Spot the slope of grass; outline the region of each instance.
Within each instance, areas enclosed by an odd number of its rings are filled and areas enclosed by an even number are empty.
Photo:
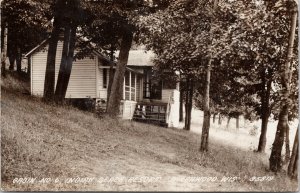
[[[108,118],[99,119],[91,113],[81,111],[69,106],[62,107],[42,103],[40,99],[24,94],[27,85],[10,77],[2,80],[1,119],[1,150],[2,190],[21,190],[25,191],[34,190],[114,190],[141,191],[145,190],[182,191],[247,191],[251,190],[258,191],[295,191],[297,187],[297,182],[289,180],[283,172],[276,174],[267,171],[269,158],[265,155],[230,147],[213,140],[210,141],[210,151],[206,153],[200,153],[198,149],[200,141],[200,135],[182,130],[167,128]],[[136,176],[153,177],[160,177],[158,181],[152,183],[123,181],[83,183],[66,183],[65,179],[80,177],[95,177],[96,179],[115,176],[128,178]],[[234,182],[199,182],[183,181],[171,177],[210,177],[221,179],[225,176],[240,177]],[[26,177],[49,178],[54,179],[58,178],[60,182],[40,183],[29,183],[21,184],[12,182],[16,178],[24,178]],[[270,182],[252,182],[248,179],[254,176],[275,176]]]

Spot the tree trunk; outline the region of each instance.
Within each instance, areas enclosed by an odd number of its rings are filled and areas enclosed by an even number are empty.
[[[266,142],[266,138],[267,130],[268,120],[269,116],[267,114],[263,114],[265,115],[262,118],[261,133],[259,140],[258,148],[257,152],[261,152],[261,153],[265,152]]]
[[[61,95],[60,97],[62,90],[62,86],[64,79],[65,74],[66,76],[66,66],[68,53],[70,41],[70,27],[68,26],[66,26],[64,30],[64,34],[63,45],[62,53],[60,65],[59,72],[56,85],[55,94],[55,98],[56,102],[59,102],[62,97]]]
[[[215,123],[216,115],[216,113],[214,113],[213,116],[213,123]]]
[[[55,98],[56,102],[61,102],[64,100],[66,93],[70,77],[72,68],[74,53],[75,46],[76,40],[76,30],[77,26],[75,25],[71,27],[67,26],[65,30],[64,37],[64,41],[62,55],[61,63],[56,86],[55,94]]]
[[[285,141],[286,147],[285,145],[286,149],[285,162],[288,163],[290,158],[290,148],[289,133],[289,125],[287,125],[285,132]]]
[[[183,101],[184,97],[184,92],[183,88],[181,88],[183,86],[181,81],[180,87],[180,99],[179,114],[179,122],[182,122],[183,120],[183,103],[184,99]]]
[[[185,121],[185,130],[190,130],[191,118],[192,105],[193,91],[193,83],[191,79],[189,79],[187,80],[186,91],[186,103],[185,108],[186,112]]]
[[[16,46],[10,41],[11,42],[9,47],[8,50],[9,56],[8,54],[9,60],[9,64],[10,62],[9,69],[9,70],[13,71],[14,69],[14,67],[16,59],[16,54],[17,52],[15,48]]]
[[[236,120],[236,129],[239,129],[239,115],[237,115]]]
[[[281,110],[279,117],[279,119],[275,139],[273,143],[271,155],[269,161],[270,159],[270,170],[275,172],[279,171],[282,167],[281,157],[282,147],[284,142],[284,138],[285,132],[288,122],[288,107],[285,105]]]
[[[187,130],[188,130],[188,126],[189,112],[188,114],[189,110],[188,111],[189,104],[188,106],[189,99],[188,101],[189,97],[188,98],[189,94],[189,79],[186,80],[186,85],[185,89],[186,87],[185,98],[185,124],[184,129]]]
[[[210,104],[209,106],[210,100],[210,87],[211,71],[211,67],[213,58],[212,53],[211,46],[212,48],[213,39],[211,39],[209,51],[209,55],[208,62],[206,68],[206,75],[205,88],[203,104],[204,110],[204,118],[202,128],[201,142],[200,151],[208,151],[208,141],[209,137],[210,121]],[[218,0],[214,0],[213,5],[213,10],[214,12],[217,7],[218,3]],[[211,25],[210,32],[212,38],[213,31],[213,27]],[[213,17],[212,22],[214,21],[214,18]]]
[[[210,107],[209,103],[210,95],[209,96],[210,88],[210,84],[211,66],[211,59],[210,59],[207,65],[206,75],[205,90],[203,103],[204,111],[204,118],[202,128],[201,142],[200,151],[208,151],[208,141],[209,137],[210,121]]]
[[[20,47],[18,45],[17,50],[17,55],[16,59],[17,71],[19,73],[21,73],[21,69],[22,59],[22,55]]]
[[[60,17],[56,17],[54,20],[53,28],[50,39],[49,40],[49,44],[47,58],[46,70],[45,74],[44,91],[43,95],[44,101],[52,101],[54,98],[55,77],[55,63],[57,47],[58,42],[59,38],[61,24],[60,23]]]
[[[119,60],[118,60],[116,69],[113,82],[112,84],[111,91],[107,108],[107,112],[110,116],[115,117],[119,114],[120,105],[122,97],[122,93],[123,87],[124,77],[128,60],[129,53],[131,46],[133,38],[133,32],[129,31],[124,32],[122,39],[119,56]]]
[[[188,108],[188,115],[189,113],[188,120],[188,130],[190,130],[191,126],[191,122],[192,116],[191,118],[192,112],[193,103],[193,99],[194,83],[192,79],[190,82],[189,98],[188,101],[189,99]]]
[[[13,71],[14,70],[14,66],[16,59],[17,58],[13,55],[9,56],[9,58],[10,65],[9,66],[9,70]]]
[[[220,112],[219,115],[218,124],[221,125],[222,123],[222,117]]]
[[[294,7],[292,11],[291,24],[289,37],[287,58],[285,63],[281,68],[281,82],[283,90],[282,89],[283,97],[281,101],[279,118],[276,135],[274,141],[270,158],[270,170],[276,172],[280,170],[282,166],[281,159],[281,153],[284,140],[284,132],[286,131],[286,127],[288,127],[288,103],[290,91],[290,82],[292,73],[291,70],[291,62],[293,54],[294,43],[296,26],[297,22],[297,7],[295,4]]]
[[[266,82],[265,72],[265,70],[262,78],[263,82],[263,87],[265,88],[266,83],[267,85],[267,87],[265,91],[263,88],[262,97],[261,95],[262,111],[262,118],[261,129],[261,133],[258,146],[257,152],[261,152],[261,153],[265,152],[266,142],[266,138],[268,123],[269,118],[270,114],[270,96],[272,80],[271,77],[273,75],[270,75],[270,79],[267,81]]]
[[[229,126],[231,118],[232,117],[228,116],[226,128],[229,128]]]
[[[107,102],[106,107],[108,107],[108,104],[111,91],[112,83],[114,79],[114,49],[112,45],[111,44],[110,58],[111,64],[110,62],[109,74],[109,78],[107,90]]]
[[[5,25],[3,35],[4,35],[3,46],[1,60],[1,74],[4,78],[6,75],[6,65],[7,49],[7,36],[8,32],[7,23],[5,23]]]
[[[299,140],[298,136],[299,124],[297,130],[296,135],[294,141],[292,153],[288,167],[288,174],[291,178],[296,179],[297,179],[298,175],[298,164],[299,148]]]

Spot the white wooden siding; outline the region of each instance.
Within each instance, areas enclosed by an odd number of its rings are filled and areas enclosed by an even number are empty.
[[[97,94],[96,87],[96,57],[92,59],[88,57],[81,60],[77,60],[73,62],[73,65],[70,78],[69,84],[67,89],[66,98],[96,98]],[[47,55],[48,45],[43,50],[38,51],[32,55],[32,83],[31,87],[33,95],[43,95],[45,74],[46,68]],[[59,41],[58,43],[55,64],[55,85],[56,85],[61,59],[63,42]]]
[[[162,92],[162,96],[161,100],[162,102],[166,102],[166,104],[169,100],[169,97],[173,95],[173,93],[174,89],[163,89]]]

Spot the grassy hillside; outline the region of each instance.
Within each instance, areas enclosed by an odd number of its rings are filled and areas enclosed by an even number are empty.
[[[1,148],[2,190],[36,190],[102,190],[153,191],[157,190],[168,191],[245,191],[253,190],[258,191],[289,191],[297,189],[297,183],[288,179],[284,172],[276,174],[267,171],[268,165],[268,155],[260,154],[226,145],[214,140],[210,140],[210,151],[206,153],[200,153],[198,149],[200,144],[200,135],[182,130],[169,128],[165,128],[128,121],[106,118],[99,119],[91,113],[81,111],[69,106],[61,107],[42,103],[39,98],[32,97],[25,92],[29,85],[10,76],[6,79],[3,79],[1,85],[2,90],[1,109]],[[153,177],[159,180],[152,182],[139,182],[127,180],[105,182],[94,181],[90,183],[68,183],[67,178],[88,177],[97,179],[112,177],[126,178],[135,177]],[[37,177],[37,181],[43,178],[59,179],[55,182],[43,183],[36,181],[32,183],[13,183],[14,178],[24,178],[26,177]],[[248,179],[254,176],[275,176],[270,182],[253,182]],[[184,177],[218,177],[217,181],[213,182],[188,180]],[[224,177],[240,177],[233,182],[223,182],[219,181]]]

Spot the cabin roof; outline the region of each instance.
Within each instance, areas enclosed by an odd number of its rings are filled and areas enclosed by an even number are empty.
[[[132,67],[150,67],[154,66],[154,64],[153,59],[155,58],[155,54],[151,51],[147,51],[143,49],[138,49],[140,50],[130,50],[129,55],[127,66]],[[42,48],[47,44],[48,44],[50,38],[48,38],[41,42],[41,43],[26,54],[25,57],[29,57],[33,54],[38,51]],[[100,52],[95,49],[93,49],[93,53],[98,56],[108,64],[112,62]],[[119,51],[116,51],[115,55],[117,56],[119,55]],[[83,41],[83,40],[79,38],[78,37],[79,41]],[[93,48],[92,44],[91,47]]]
[[[44,40],[38,45],[31,50],[27,53],[26,52],[25,57],[28,57],[37,51],[41,48],[45,46],[43,45],[47,45],[45,44],[47,43],[49,39],[46,39]]]
[[[136,67],[153,66],[154,66],[154,64],[153,59],[155,58],[155,54],[151,51],[141,50],[130,50],[129,55],[127,66]],[[119,51],[117,51],[116,54],[117,57],[119,55]]]
[[[42,48],[46,46],[47,43],[48,45],[48,43],[50,39],[51,38],[47,38],[38,45],[31,50],[26,54],[25,53],[25,57],[29,57],[33,54],[38,51]],[[103,60],[109,63],[112,62],[107,58],[102,54],[102,53],[95,49],[92,48],[94,48],[91,44],[90,46],[92,49],[93,50],[92,53],[99,57]],[[79,38],[77,39],[80,41],[84,41],[83,39]]]

